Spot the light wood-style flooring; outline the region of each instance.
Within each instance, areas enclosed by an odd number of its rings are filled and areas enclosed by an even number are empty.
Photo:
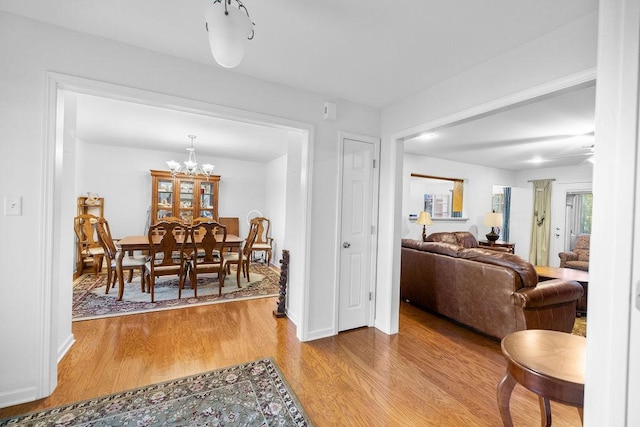
[[[24,413],[160,382],[266,357],[273,357],[302,404],[314,426],[501,426],[496,399],[496,386],[504,374],[505,364],[498,341],[480,335],[404,303],[401,304],[400,333],[389,336],[373,328],[363,328],[341,333],[337,336],[305,343],[298,342],[293,324],[287,318],[277,319],[271,315],[276,306],[276,298],[264,298],[79,322],[72,324],[76,342],[60,363],[58,387],[50,397],[31,403],[0,409],[0,417]],[[517,385],[512,398],[512,411],[515,426],[540,426],[537,396]],[[575,408],[552,403],[553,426],[579,426],[581,421]]]

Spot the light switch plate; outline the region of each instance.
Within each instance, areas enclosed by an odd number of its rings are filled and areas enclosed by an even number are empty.
[[[21,216],[22,200],[21,196],[4,196],[4,212],[5,216]]]

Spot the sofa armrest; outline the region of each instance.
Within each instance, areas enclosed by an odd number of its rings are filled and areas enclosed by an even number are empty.
[[[554,305],[575,301],[582,297],[584,290],[582,286],[576,281],[570,281],[557,279],[537,283],[535,287],[522,288],[514,293],[515,303],[520,305],[524,309],[529,309]]]
[[[569,261],[574,261],[578,260],[578,254],[574,252],[560,252],[558,255],[560,259],[560,266],[558,266],[562,268],[565,267],[566,262]]]

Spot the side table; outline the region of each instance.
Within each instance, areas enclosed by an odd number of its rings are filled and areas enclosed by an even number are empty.
[[[509,406],[511,394],[517,383],[538,395],[543,426],[551,426],[551,415],[550,400],[577,407],[581,421],[583,417],[584,381],[585,374],[586,341],[584,337],[561,332],[546,330],[525,330],[512,333],[503,338],[501,344],[503,354],[507,362],[507,370],[497,389],[498,404],[504,427],[513,427]]]
[[[514,254],[515,252],[515,243],[512,243],[499,240],[493,242],[486,240],[479,240],[477,244],[481,247],[489,248],[496,247],[506,248],[508,249],[510,253]]]

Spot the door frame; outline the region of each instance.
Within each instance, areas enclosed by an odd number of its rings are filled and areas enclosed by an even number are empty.
[[[555,181],[552,190],[552,207],[556,207],[556,209],[552,209],[551,218],[551,222],[549,256],[549,265],[557,267],[560,261],[557,253],[565,251],[565,242],[567,237],[566,220],[567,209],[566,206],[566,200],[567,194],[574,193],[583,193],[592,192],[592,182],[570,182],[564,183]],[[561,234],[556,239],[556,233]],[[561,211],[557,208],[562,207]]]
[[[43,214],[41,225],[42,241],[39,257],[42,263],[41,282],[38,298],[43,313],[38,328],[42,345],[38,350],[38,385],[36,393],[38,397],[45,397],[51,394],[57,385],[57,365],[74,342],[73,333],[68,337],[60,337],[61,321],[68,322],[70,331],[71,316],[63,317],[58,298],[63,281],[58,280],[54,258],[72,253],[62,243],[57,224],[64,220],[63,201],[73,189],[62,183],[64,138],[57,134],[58,120],[62,119],[60,111],[62,100],[61,91],[66,91],[106,97],[234,120],[291,130],[302,134],[304,143],[301,149],[300,192],[300,207],[301,219],[297,230],[299,238],[291,244],[297,252],[302,254],[299,262],[290,275],[290,279],[301,285],[295,303],[299,310],[295,319],[291,319],[297,326],[297,338],[302,341],[308,340],[308,307],[310,251],[312,183],[314,128],[311,124],[166,94],[54,72],[48,70],[45,74],[45,100],[41,195]],[[64,345],[58,345],[64,339]]]
[[[377,268],[376,262],[377,258],[378,238],[379,185],[380,173],[380,150],[381,142],[380,138],[340,131],[338,132],[339,144],[339,163],[337,184],[336,235],[335,240],[336,244],[335,263],[334,297],[335,295],[334,305],[335,309],[334,313],[333,330],[334,335],[339,334],[339,315],[340,281],[341,253],[340,249],[341,241],[342,206],[343,196],[342,192],[343,178],[344,156],[344,140],[348,139],[373,144],[373,158],[375,165],[373,172],[372,191],[372,212],[371,223],[374,231],[371,235],[370,274],[370,286],[369,291],[373,294],[370,301],[368,326],[373,326],[375,321],[375,304],[376,300]]]

